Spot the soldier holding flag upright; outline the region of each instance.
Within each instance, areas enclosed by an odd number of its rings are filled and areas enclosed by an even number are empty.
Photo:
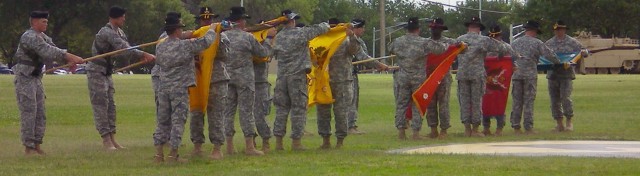
[[[398,62],[399,68],[398,72],[394,79],[398,83],[397,88],[396,104],[395,125],[399,132],[398,137],[401,139],[406,139],[405,131],[407,128],[405,115],[408,107],[412,107],[412,114],[420,114],[416,107],[410,101],[413,92],[419,88],[423,81],[427,79],[426,68],[426,56],[430,53],[440,54],[445,51],[447,45],[443,43],[437,42],[431,39],[424,38],[419,36],[420,32],[419,19],[416,17],[410,17],[406,29],[408,30],[407,34],[395,39],[389,47],[389,51],[396,56]],[[422,123],[420,117],[414,117],[411,125],[413,130],[413,140],[422,139],[419,135],[420,128]]]
[[[40,146],[43,142],[44,135],[46,124],[46,116],[44,104],[45,98],[44,90],[42,82],[42,69],[45,61],[52,60],[60,60],[64,58],[67,62],[75,64],[83,63],[82,58],[70,53],[65,50],[59,48],[53,43],[51,38],[43,33],[47,30],[49,13],[44,11],[33,11],[29,14],[30,18],[30,28],[22,34],[15,56],[17,63],[12,69],[15,73],[14,83],[17,102],[20,113],[21,142],[25,147],[25,155],[30,155],[34,154],[45,155],[45,153]]]
[[[114,96],[115,90],[113,85],[113,81],[111,76],[113,71],[113,59],[118,58],[140,58],[146,62],[154,61],[155,56],[137,49],[133,49],[114,56],[109,56],[105,58],[98,59],[88,62],[87,71],[88,84],[94,119],[96,128],[103,140],[103,145],[105,149],[110,150],[124,148],[115,141],[116,126],[116,108],[114,100]],[[92,48],[92,54],[97,55],[131,47],[127,41],[127,37],[121,27],[124,26],[126,10],[122,7],[114,6],[109,9],[109,22],[99,30],[95,37]]]

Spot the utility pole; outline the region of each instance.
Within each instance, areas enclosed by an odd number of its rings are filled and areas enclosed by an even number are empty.
[[[386,29],[385,14],[385,0],[379,0],[379,5],[380,25],[380,35],[379,52],[379,56],[381,57],[386,56],[386,41],[385,36],[386,38],[386,32],[385,27]]]
[[[240,5],[242,7],[244,7],[244,2],[245,1],[241,0]]]
[[[479,0],[479,9],[478,13],[479,11],[479,17],[481,21],[482,19],[482,1],[484,0]]]

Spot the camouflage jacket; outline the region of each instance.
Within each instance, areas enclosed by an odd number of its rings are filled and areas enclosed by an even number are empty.
[[[17,63],[13,68],[14,74],[18,75],[27,76],[42,76],[42,67],[45,61],[58,60],[62,60],[66,54],[66,50],[61,49],[57,48],[50,37],[43,33],[39,32],[32,29],[29,29],[21,36],[17,51],[14,56],[17,62]]]
[[[92,47],[92,55],[97,55],[102,54],[121,49],[129,48],[130,46],[127,40],[127,36],[120,28],[113,26],[109,23],[108,23],[99,30],[95,37]],[[94,60],[89,62],[86,68],[88,72],[89,71],[99,72],[107,75],[107,70],[113,67],[109,62],[113,62],[110,58],[117,58],[122,59],[133,58],[137,59],[142,57],[143,53],[142,51],[135,49],[131,50],[128,50],[118,54],[111,56]]]
[[[271,56],[271,44],[270,46],[271,39],[267,39],[261,44],[256,40],[252,34],[238,29],[233,29],[223,32],[229,40],[227,51],[225,54],[227,58],[226,66],[228,69],[231,79],[246,84],[253,84],[255,81],[255,75],[253,67],[253,57],[259,57],[261,58]]]
[[[360,47],[358,48],[360,48],[356,54],[352,56],[352,62],[364,60],[371,59],[371,56],[368,55],[368,50],[365,42],[359,37],[355,37],[356,40]],[[382,62],[376,61],[370,61],[372,62],[363,63],[358,65],[366,65],[367,67],[376,68]],[[356,65],[353,66],[354,70],[353,71],[357,73],[356,66]]]
[[[484,80],[486,77],[486,72],[484,67],[484,63],[486,56],[488,52],[495,52],[505,54],[513,50],[507,45],[503,45],[498,41],[485,36],[480,35],[479,33],[470,32],[457,38],[457,41],[464,42],[468,45],[466,49],[460,53],[457,57],[458,67],[458,71],[456,77],[457,80],[477,80],[479,79]]]
[[[159,75],[160,70],[159,70],[160,68],[157,63],[154,63],[154,66],[152,68],[150,73],[152,77],[158,77]],[[166,32],[163,32],[159,37],[158,39],[160,40],[161,39],[167,37],[167,36]]]
[[[390,53],[396,55],[396,60],[400,68],[398,76],[402,76],[415,77],[421,79],[426,79],[426,58],[429,53],[439,54],[445,51],[448,45],[430,39],[424,38],[414,34],[408,33],[396,39],[390,44],[389,49]]]
[[[183,40],[176,38],[169,38],[156,46],[157,56],[156,62],[160,68],[159,72],[161,84],[161,90],[166,90],[170,91],[174,89],[190,87],[195,85],[195,70],[194,72],[195,64],[195,56],[208,47],[216,38],[215,32],[213,28],[207,32],[205,36],[200,38]]]
[[[583,47],[577,40],[567,35],[565,35],[564,39],[560,39],[555,36],[544,43],[556,53],[573,53],[580,52]],[[562,67],[556,67],[555,69],[547,71],[547,79],[575,79],[575,72],[573,67],[569,67],[569,69],[565,69]]]
[[[349,81],[353,80],[353,76],[352,72],[353,66],[352,61],[352,57],[360,51],[360,45],[357,41],[356,36],[347,36],[331,58],[329,62],[329,70],[330,82],[340,82]]]
[[[273,54],[278,63],[278,76],[284,76],[302,73],[311,68],[311,64],[309,46],[309,41],[316,37],[329,31],[329,25],[326,23],[321,23],[316,25],[299,28],[293,27],[287,27],[281,30],[275,37],[275,43],[273,47]]]
[[[511,57],[514,59],[516,68],[517,68],[512,77],[512,79],[537,79],[537,65],[539,61],[539,57],[543,56],[549,60],[554,63],[559,64],[560,62],[551,49],[545,45],[542,41],[536,38],[526,35],[513,41],[511,45],[516,52],[521,56],[519,57]]]

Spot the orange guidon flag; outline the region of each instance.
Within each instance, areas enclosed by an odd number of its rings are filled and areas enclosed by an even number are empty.
[[[456,57],[460,52],[466,48],[466,45],[461,45],[460,47],[450,46],[444,53],[437,55],[430,54],[427,59],[431,59],[440,60],[437,58],[444,58],[440,64],[433,70],[427,79],[421,85],[412,95],[413,102],[414,102],[421,114],[419,115],[424,116],[426,113],[427,108],[440,82],[449,70],[454,61]],[[410,107],[408,112],[412,112]]]
[[[308,93],[309,91],[308,106],[310,107],[316,104],[332,104],[334,101],[329,83],[329,62],[331,58],[346,38],[347,24],[340,24],[332,28],[328,32],[311,40],[309,46],[311,51],[312,69],[311,73],[307,75],[309,82]]]
[[[199,110],[203,112],[206,112],[209,94],[209,90],[211,78],[211,74],[213,70],[213,63],[217,53],[218,47],[220,43],[220,34],[222,31],[222,26],[218,24],[215,30],[216,34],[216,40],[205,50],[199,55],[199,64],[196,64],[195,74],[196,80],[196,86],[189,88],[190,110]],[[211,27],[208,25],[204,26],[193,32],[193,37],[203,37],[209,29]]]

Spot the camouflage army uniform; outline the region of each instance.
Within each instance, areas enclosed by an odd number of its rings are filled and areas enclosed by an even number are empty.
[[[352,105],[347,115],[347,121],[349,129],[353,128],[357,128],[358,111],[359,103],[359,84],[357,70],[356,65],[353,66],[352,77],[353,81],[352,82],[352,96],[351,103]],[[367,50],[366,43],[359,37],[354,37],[358,43],[360,47],[359,51],[353,55],[352,62],[363,60],[370,59],[372,58],[367,54]],[[382,62],[376,61],[371,62],[363,63],[369,67],[373,67],[374,68],[378,66]]]
[[[485,36],[480,35],[479,33],[470,32],[457,38],[458,41],[467,43],[468,47],[457,57],[459,66],[456,78],[458,81],[458,95],[460,107],[461,120],[463,124],[471,124],[476,126],[481,124],[482,116],[482,96],[484,95],[485,91],[486,72],[484,66],[484,61],[488,52],[508,53],[512,50],[508,46],[502,45],[497,41]]]
[[[497,129],[501,129],[505,126],[506,122],[505,120],[506,118],[504,114],[500,115],[495,116],[496,120],[496,125]],[[492,116],[483,116],[482,123],[483,127],[486,129],[490,128],[491,120],[490,120]],[[488,55],[486,56],[491,56],[500,57],[500,54],[496,52],[490,52],[486,54]],[[505,42],[500,40],[499,42],[506,47],[509,47],[510,49],[510,45],[509,44]],[[512,52],[508,54],[511,56],[516,56],[519,54],[513,53],[515,51],[510,51]],[[513,59],[512,62],[513,64]]]
[[[524,115],[524,128],[530,131],[533,127],[533,120],[534,102],[536,94],[537,82],[537,64],[540,56],[544,56],[554,63],[560,63],[560,62],[553,53],[543,42],[536,38],[526,35],[513,41],[511,45],[516,52],[520,54],[520,57],[514,57],[516,69],[512,77],[512,111],[510,119],[513,129],[521,129],[520,121]]]
[[[561,67],[558,67],[547,72],[548,86],[551,103],[551,111],[554,119],[562,119],[563,116],[570,120],[573,116],[573,104],[570,97],[573,89],[572,82],[575,78],[575,72],[573,67],[569,67],[569,69],[565,69]],[[565,34],[564,40],[560,40],[555,36],[544,43],[556,53],[571,53],[580,52],[582,45],[575,39]]]
[[[430,53],[438,54],[444,52],[447,46],[446,44],[437,42],[430,39],[424,38],[414,34],[407,34],[394,40],[389,47],[390,53],[395,54],[397,62],[400,68],[397,72],[393,80],[397,82],[396,111],[395,118],[395,126],[399,129],[407,129],[405,115],[408,107],[412,105],[411,100],[412,93],[419,88],[419,86],[427,79],[426,68],[426,56]],[[412,106],[412,114],[413,116],[411,125],[413,130],[418,131],[421,129],[422,123],[417,107]]]
[[[215,32],[212,27],[203,38],[188,40],[183,40],[175,38],[169,38],[157,45],[156,49],[157,53],[157,63],[160,68],[160,73],[161,88],[158,94],[159,109],[157,119],[157,127],[153,136],[154,140],[154,145],[163,145],[168,141],[172,149],[176,149],[180,146],[189,109],[188,87],[195,86],[194,56],[198,54],[212,43],[215,38]]]
[[[274,90],[274,104],[276,108],[276,116],[273,129],[273,135],[279,137],[284,137],[286,130],[287,118],[291,113],[292,129],[291,139],[299,139],[302,137],[306,122],[306,118],[308,97],[308,88],[306,72],[311,69],[311,65],[309,49],[309,41],[318,36],[325,33],[329,30],[329,25],[325,23],[299,28],[291,27],[287,27],[283,29],[276,35],[273,53],[278,63],[278,69],[275,89]]]
[[[64,58],[66,51],[58,48],[53,44],[52,39],[45,34],[31,29],[29,29],[21,36],[17,51],[14,57],[18,63],[12,68],[15,74],[14,83],[18,107],[20,111],[21,131],[21,140],[24,146],[31,148],[35,148],[37,144],[42,144],[46,125],[46,117],[44,103],[45,99],[44,90],[42,83],[42,72],[43,62],[55,59],[60,60]]]
[[[230,80],[227,97],[228,95],[227,107],[225,115],[225,133],[226,137],[231,137],[235,135],[234,124],[236,110],[239,110],[240,125],[245,137],[253,137],[256,135],[255,130],[254,106],[255,96],[255,77],[253,67],[253,57],[266,57],[270,55],[271,50],[270,39],[265,40],[261,45],[250,33],[237,29],[233,29],[224,32],[230,41],[226,54],[227,60],[227,68],[229,68]]]
[[[269,62],[254,62],[253,65],[255,77],[255,90],[254,113],[255,123],[257,131],[260,137],[264,139],[268,139],[271,138],[271,129],[267,121],[267,116],[270,112],[272,98],[270,93],[271,85],[268,81],[268,74]]]
[[[440,127],[443,131],[450,127],[450,118],[449,103],[452,78],[450,71],[448,71],[445,76],[442,80],[436,91],[432,96],[432,100],[428,106],[427,109],[426,119],[429,127],[434,128],[440,123]],[[439,40],[435,40],[435,41],[451,45],[457,42],[453,39],[442,36]],[[428,72],[427,74],[432,74]]]
[[[115,92],[111,75],[113,67],[112,59],[119,58],[142,58],[143,52],[139,50],[129,50],[113,56],[94,60],[88,63],[86,68],[87,72],[88,84],[91,102],[93,110],[95,125],[100,135],[103,136],[112,133],[116,133],[116,108],[114,100],[114,94]],[[121,29],[111,25],[110,23],[107,23],[96,35],[92,48],[92,55],[97,55],[113,51],[130,47],[127,41],[127,37]]]
[[[224,53],[229,43],[224,34],[220,34],[221,38],[216,57],[213,63],[214,65],[210,83],[209,94],[206,113],[207,113],[207,119],[210,143],[217,145],[222,145],[225,139],[224,132],[224,119],[228,98],[228,86],[230,78],[226,66],[227,58]],[[204,115],[196,117],[197,114],[192,114],[191,129],[191,140],[195,143],[200,140],[204,141],[203,129],[204,125]],[[195,127],[199,127],[199,132]],[[203,120],[197,121],[198,118]],[[193,134],[198,133],[200,134]]]

